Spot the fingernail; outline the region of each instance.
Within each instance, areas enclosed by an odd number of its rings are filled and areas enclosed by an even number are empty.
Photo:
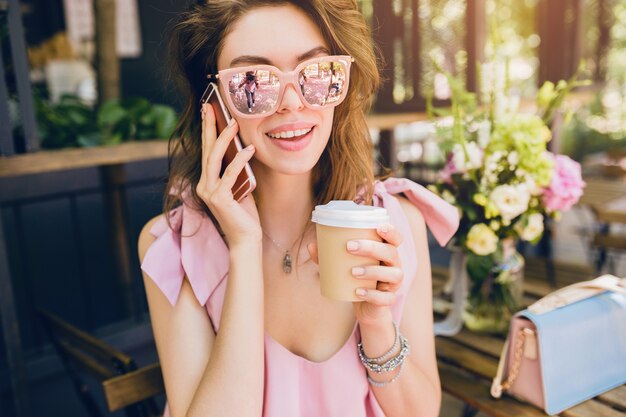
[[[354,241],[348,241],[347,244],[347,250],[351,251],[355,251],[358,250],[359,246],[358,242]]]
[[[204,103],[202,106],[201,111],[202,119],[204,120],[206,113],[208,109],[209,104],[208,103]]]
[[[229,127],[231,127],[235,125],[236,121],[234,118],[231,118],[228,124]]]
[[[379,229],[381,233],[386,234],[389,232],[389,226],[386,224],[379,227],[381,228]]]
[[[353,267],[352,270],[352,274],[355,276],[361,276],[365,274],[365,271],[363,267]]]
[[[247,146],[244,150],[247,151],[254,151],[255,148],[253,144],[251,144]]]
[[[357,288],[355,292],[356,292],[356,295],[360,297],[364,297],[367,296],[367,290],[362,288]]]

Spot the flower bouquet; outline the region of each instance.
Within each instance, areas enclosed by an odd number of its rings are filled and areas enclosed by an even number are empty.
[[[511,315],[520,308],[524,259],[515,249],[519,241],[536,243],[541,239],[547,219],[558,219],[561,213],[576,203],[582,194],[584,185],[579,164],[566,156],[553,154],[546,149],[552,132],[545,121],[537,114],[522,112],[512,106],[501,105],[497,112],[493,100],[485,110],[477,109],[474,95],[466,91],[462,81],[446,73],[452,92],[452,107],[444,123],[438,122],[438,135],[442,140],[442,147],[446,155],[446,163],[437,182],[430,188],[449,202],[457,206],[461,215],[461,223],[452,245],[465,256],[465,271],[469,279],[469,290],[464,317],[465,325],[471,329],[498,332],[506,331]],[[544,105],[539,107],[539,113],[551,117],[555,104],[562,102],[562,96],[572,87],[569,82],[556,88],[542,87],[540,96]],[[431,114],[442,115],[430,107]]]

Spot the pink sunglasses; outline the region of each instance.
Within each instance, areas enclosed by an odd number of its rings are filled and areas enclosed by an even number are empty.
[[[293,71],[283,72],[274,66],[266,65],[256,65],[231,68],[220,71],[216,74],[209,74],[208,78],[219,82],[225,94],[228,105],[239,117],[247,118],[266,117],[276,112],[287,85],[292,84],[307,108],[317,109],[339,105],[345,98],[348,90],[350,69],[351,64],[355,60],[350,56],[325,56],[301,62]]]

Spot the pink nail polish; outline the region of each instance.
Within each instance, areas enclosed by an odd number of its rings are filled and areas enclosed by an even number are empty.
[[[352,271],[353,276],[361,276],[365,274],[365,271],[363,267],[354,267],[353,266]]]

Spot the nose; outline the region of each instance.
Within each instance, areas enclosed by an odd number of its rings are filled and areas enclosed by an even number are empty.
[[[295,111],[303,109],[304,107],[302,100],[295,89],[296,87],[293,83],[289,83],[289,84],[285,86],[285,89],[277,111],[280,113],[288,111]]]

